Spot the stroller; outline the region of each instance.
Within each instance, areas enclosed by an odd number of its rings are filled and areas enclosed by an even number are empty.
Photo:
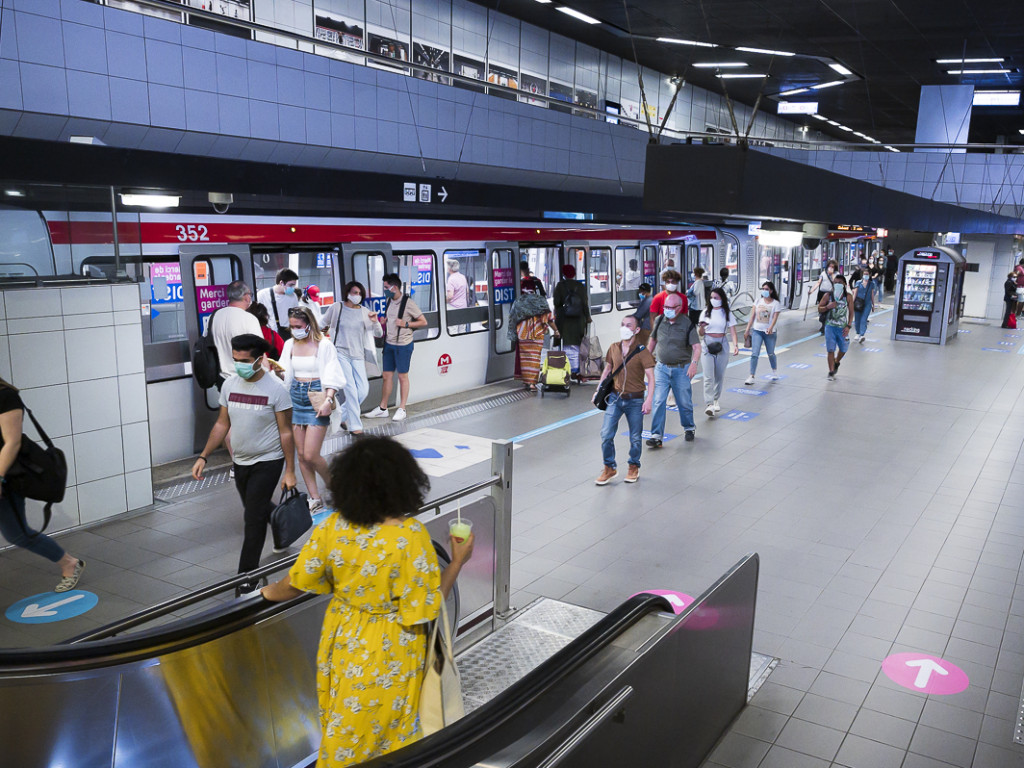
[[[568,357],[562,349],[552,349],[547,351],[541,370],[538,383],[542,398],[548,391],[563,393],[568,397],[571,393],[570,385],[571,367]]]

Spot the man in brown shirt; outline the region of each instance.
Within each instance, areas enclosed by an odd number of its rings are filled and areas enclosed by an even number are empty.
[[[628,472],[624,482],[635,483],[639,476],[644,415],[651,413],[655,381],[655,360],[651,353],[639,343],[638,333],[639,326],[636,317],[628,316],[622,319],[620,329],[620,342],[611,345],[606,356],[605,365],[601,380],[613,374],[625,360],[627,364],[615,375],[614,392],[609,398],[601,433],[604,469],[596,481],[596,485],[607,485],[617,474],[614,439],[621,416],[626,415],[629,430],[630,446]]]

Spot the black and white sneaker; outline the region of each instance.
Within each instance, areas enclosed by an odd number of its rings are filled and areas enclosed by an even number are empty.
[[[837,360],[836,359],[834,367],[834,371],[837,373],[840,367],[841,363],[841,361]]]
[[[685,430],[685,441],[690,442],[695,440],[695,430]]]
[[[834,371],[830,371],[827,376],[827,380],[831,382],[835,380],[835,373]]]

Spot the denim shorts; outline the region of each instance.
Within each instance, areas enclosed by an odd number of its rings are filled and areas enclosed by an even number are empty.
[[[320,426],[325,427],[329,425],[330,421],[329,417],[318,417],[308,397],[308,391],[322,391],[321,381],[318,379],[310,382],[293,381],[290,391],[292,406],[292,426]]]
[[[826,347],[828,352],[835,352],[838,345],[840,352],[844,354],[848,351],[849,343],[848,339],[843,334],[844,328],[839,326],[825,325],[825,333]]]
[[[409,372],[411,363],[411,358],[413,353],[414,343],[411,342],[406,345],[394,345],[390,343],[386,343],[382,353],[382,370],[385,372],[396,372],[400,374],[405,374]]]

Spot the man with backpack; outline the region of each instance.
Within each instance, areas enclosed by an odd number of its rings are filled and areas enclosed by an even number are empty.
[[[244,281],[234,281],[227,286],[228,304],[214,312],[210,319],[208,332],[212,337],[217,350],[221,371],[221,379],[215,384],[220,391],[224,380],[235,373],[234,362],[232,356],[232,338],[244,334],[252,334],[262,338],[262,332],[257,318],[247,311],[253,300],[252,290]]]
[[[580,384],[580,346],[586,335],[587,327],[591,320],[586,287],[576,279],[576,271],[574,265],[566,264],[561,267],[562,278],[555,286],[552,297],[555,311],[555,325],[558,329],[562,344],[562,348],[569,360],[572,373]]]
[[[402,421],[407,417],[406,406],[410,389],[409,373],[414,344],[414,330],[427,326],[428,322],[418,305],[402,291],[402,281],[398,274],[393,273],[383,276],[385,294],[389,295],[385,312],[385,342],[382,357],[383,378],[381,403],[378,407],[363,415],[367,418],[383,418],[388,416],[388,401],[393,390],[394,374],[398,374],[400,390],[400,401],[392,421]]]

